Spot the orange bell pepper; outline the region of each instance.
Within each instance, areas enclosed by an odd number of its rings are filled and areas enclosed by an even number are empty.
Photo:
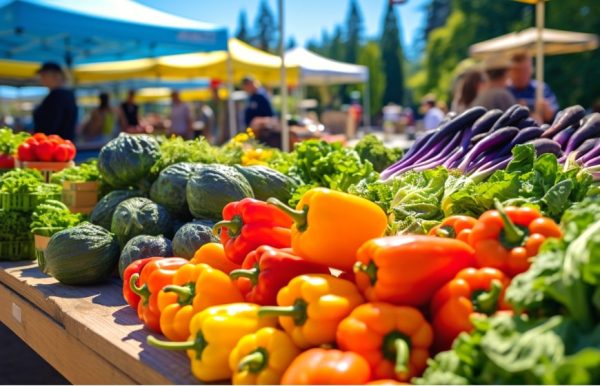
[[[209,307],[219,305],[243,302],[243,296],[236,286],[225,273],[215,269],[206,264],[185,264],[178,269],[174,275],[171,284],[164,287],[158,294],[158,305],[160,312],[160,324],[161,330],[166,337],[173,341],[186,341],[190,335],[189,327],[191,318],[196,314]]]
[[[482,214],[473,228],[468,243],[474,248],[476,262],[479,267],[490,267],[498,269],[511,277],[528,270],[531,258],[537,255],[540,245],[549,237],[562,237],[562,230],[552,219],[544,217],[535,209],[527,207],[510,207],[503,208],[500,202],[495,200],[496,210],[491,210]]]
[[[314,348],[300,354],[291,364],[285,372],[280,383],[286,385],[320,385],[330,384],[334,385],[357,384],[363,384],[370,380],[371,374],[368,362],[361,356],[352,352],[345,352],[337,350],[330,350],[319,348]]]
[[[394,378],[404,381],[421,374],[425,368],[429,354],[428,350],[433,340],[433,330],[419,311],[413,307],[397,306],[385,303],[367,303],[358,307],[345,319],[340,323],[337,333],[337,342],[340,348],[358,353],[370,363],[373,379]]]
[[[401,305],[408,305],[418,307],[426,305],[437,290],[450,280],[461,270],[474,265],[473,249],[467,244],[459,240],[429,236],[407,235],[374,239],[367,242],[359,249],[357,256],[358,261],[355,266],[356,282],[368,301],[381,301]]]
[[[349,281],[322,274],[300,275],[290,281],[288,285],[280,290],[277,296],[277,306],[269,306],[261,307],[258,316],[279,316],[279,321],[284,330],[288,333],[297,346],[304,349],[334,342],[337,328],[340,321],[348,315],[356,306],[363,303],[363,299],[355,285]]]
[[[443,220],[442,223],[434,227],[430,230],[429,235],[433,236],[453,238],[460,240],[467,243],[471,230],[477,221],[477,219],[469,216],[455,215],[457,216],[451,216]]]
[[[291,216],[295,223],[291,228],[292,236],[292,248],[294,252],[308,261],[325,265],[345,271],[351,270],[355,261],[356,251],[367,240],[384,235],[388,224],[385,212],[376,204],[366,199],[345,193],[322,188],[315,188],[306,192],[302,197],[295,211],[274,198],[267,200]]]
[[[501,309],[506,310],[510,308],[504,301],[504,292],[510,282],[509,278],[499,270],[492,268],[468,268],[459,272],[454,279],[450,281],[435,294],[431,303],[432,324],[436,332],[435,339],[435,347],[437,351],[446,350],[450,348],[455,338],[462,332],[469,332],[474,328],[469,318],[474,314],[481,314],[490,315]]]
[[[186,259],[174,257],[175,258],[162,258],[151,261],[144,266],[140,274],[135,273],[131,276],[129,281],[132,292],[136,293],[140,298],[137,309],[138,316],[149,329],[156,332],[161,332],[160,325],[160,311],[158,305],[158,293],[164,287],[172,283],[173,277],[178,268],[190,262]]]
[[[233,270],[241,268],[239,267],[241,266],[234,263],[226,257],[223,245],[219,243],[206,243],[197,250],[190,262],[193,264],[207,264],[213,268],[228,274]]]

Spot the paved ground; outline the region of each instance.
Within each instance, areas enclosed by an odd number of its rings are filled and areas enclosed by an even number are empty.
[[[8,328],[4,324],[0,323],[0,384],[68,384],[68,381],[57,372],[46,362],[32,350],[17,336]]]

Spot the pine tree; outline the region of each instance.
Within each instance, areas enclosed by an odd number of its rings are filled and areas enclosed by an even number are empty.
[[[393,5],[388,4],[385,16],[383,31],[381,39],[382,55],[382,68],[386,79],[383,97],[383,105],[392,102],[398,104],[403,104],[404,94],[403,55],[400,37],[399,22]]]
[[[344,58],[347,63],[357,63],[359,51],[361,46],[363,31],[363,18],[356,0],[350,0],[349,12],[345,24],[347,29],[346,30],[344,53]],[[344,85],[340,87],[339,95],[342,101],[347,101],[347,86]]]
[[[262,0],[259,6],[259,8],[255,22],[255,28],[256,34],[254,38],[254,43],[253,45],[262,50],[267,51],[274,51],[277,46],[278,39],[277,26],[274,16],[266,0]]]
[[[238,28],[235,36],[239,40],[246,42],[250,42],[250,33],[248,27],[247,19],[247,15],[245,10],[241,10],[239,15],[238,22]]]
[[[426,19],[424,31],[424,40],[426,41],[428,38],[430,33],[435,29],[445,25],[447,19],[450,14],[451,8],[451,0],[431,0],[426,9],[427,14]]]
[[[294,48],[297,47],[297,43],[294,37],[292,36],[290,36],[286,44],[286,50],[289,50]]]

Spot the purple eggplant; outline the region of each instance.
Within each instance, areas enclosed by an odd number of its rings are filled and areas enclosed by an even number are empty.
[[[552,138],[561,131],[566,128],[574,124],[584,118],[585,114],[585,110],[580,105],[576,105],[567,108],[559,112],[553,122],[551,126],[546,130],[542,136],[544,138]]]
[[[564,129],[556,134],[552,139],[558,143],[559,143],[562,149],[565,150],[569,141],[569,140],[576,130],[574,126],[570,126],[570,127]]]
[[[518,134],[519,130],[513,127],[506,127],[498,130],[490,134],[484,139],[479,142],[467,153],[458,167],[458,169],[464,172],[472,161],[484,152],[493,147],[500,147],[513,139]]]
[[[599,166],[600,164],[600,156],[596,156],[596,157],[590,159],[584,163],[584,166],[588,167]]]
[[[413,167],[412,170],[419,171],[431,169],[441,165],[445,162],[452,152],[460,144],[463,134],[462,132],[457,132],[452,139],[441,151],[439,155],[432,158],[420,164]]]
[[[470,177],[475,181],[481,181],[492,175],[495,171],[505,169],[512,160],[512,156],[507,156],[500,158],[491,162],[475,171]]]
[[[554,154],[558,158],[560,158],[562,154],[562,150],[559,144],[551,139],[543,138],[539,138],[526,143],[531,144],[534,146],[537,156],[540,156],[541,154],[550,153]]]
[[[513,110],[511,114],[507,123],[507,126],[518,126],[518,123],[529,118],[530,116],[530,112],[528,107],[526,106],[519,106]]]
[[[536,121],[532,118],[531,117],[527,117],[516,124],[515,126],[519,128],[520,129],[522,129],[530,127],[537,127],[538,125]]]
[[[594,147],[594,148],[589,151],[581,157],[578,160],[583,163],[584,163],[593,158],[597,156],[600,156],[600,140]]]
[[[490,132],[492,132],[505,127],[508,126],[508,122],[510,121],[511,117],[511,116],[516,109],[520,107],[520,105],[516,104],[508,108],[496,121],[492,127],[491,126]]]
[[[499,150],[491,152],[478,160],[475,160],[474,164],[467,169],[467,173],[470,170],[478,169],[484,164],[496,158],[507,155],[510,155],[513,147],[519,144],[522,144],[537,138],[540,136],[543,131],[541,128],[535,126],[522,129],[518,133],[510,142],[506,144]]]
[[[572,136],[569,141],[565,150],[567,154],[576,149],[586,140],[590,138],[595,138],[600,137],[600,113],[593,113],[585,122]]]
[[[475,136],[483,133],[487,133],[498,119],[502,116],[503,112],[498,109],[494,109],[488,111],[475,122],[472,127],[472,135]]]
[[[584,155],[588,154],[599,142],[600,144],[600,138],[591,138],[586,140],[574,151],[571,153],[576,153],[576,158],[577,160],[581,159]]]

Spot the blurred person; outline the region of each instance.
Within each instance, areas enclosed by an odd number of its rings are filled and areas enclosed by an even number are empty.
[[[42,132],[48,135],[53,134],[60,135],[63,139],[74,140],[78,111],[75,96],[72,90],[65,88],[65,75],[61,67],[57,63],[51,62],[45,62],[37,72],[39,76],[41,84],[48,88],[49,92],[38,107],[33,110],[34,131],[38,132]]]
[[[444,114],[442,110],[437,107],[436,98],[432,95],[426,95],[421,102],[421,110],[424,115],[423,122],[423,126],[425,130],[429,130],[437,128],[441,122],[444,118]]]
[[[168,136],[173,135],[181,136],[185,139],[192,139],[194,135],[192,115],[188,105],[180,99],[180,95],[178,91],[172,91],[171,95],[172,105],[170,119],[171,123],[166,132]]]
[[[99,96],[99,106],[92,111],[89,119],[83,127],[82,131],[83,139],[86,141],[91,141],[101,139],[107,139],[113,137],[116,125],[118,120],[117,113],[110,105],[110,98],[108,93],[101,93]]]
[[[550,122],[558,110],[559,106],[555,95],[548,84],[544,83],[543,92],[543,100],[539,106],[535,106],[535,98],[537,81],[532,79],[533,73],[532,57],[525,53],[517,54],[512,57],[512,67],[510,71],[510,79],[509,90],[517,101],[518,103],[528,106],[531,112],[541,112],[541,116],[537,117],[546,122]]]
[[[260,83],[251,76],[246,76],[242,81],[242,88],[248,95],[246,106],[244,113],[244,123],[246,127],[254,127],[253,122],[256,118],[270,118],[274,116],[273,108],[266,94],[260,87]],[[258,121],[264,122],[264,120],[259,119]]]
[[[507,90],[509,72],[511,65],[510,60],[500,55],[492,55],[484,60],[483,67],[488,79],[487,83],[478,94],[476,98],[472,101],[472,106],[482,106],[488,109],[496,109],[505,110],[517,103],[515,97]]]
[[[206,103],[201,103],[198,108],[196,113],[197,118],[193,125],[194,132],[193,137],[196,138],[202,135],[206,138],[208,142],[212,142],[213,134],[213,129],[215,121],[215,115],[212,108]]]
[[[129,90],[127,95],[127,99],[120,105],[119,117],[120,125],[121,129],[126,132],[135,131],[140,124],[139,113],[139,106],[135,102],[135,90]]]
[[[391,135],[395,133],[400,124],[402,109],[402,107],[390,101],[382,110],[383,118],[384,137],[387,141],[391,139]]]
[[[459,114],[473,106],[473,102],[481,90],[485,87],[486,81],[486,77],[482,70],[476,69],[465,72],[459,85],[458,85],[456,94],[451,106],[451,110]]]

